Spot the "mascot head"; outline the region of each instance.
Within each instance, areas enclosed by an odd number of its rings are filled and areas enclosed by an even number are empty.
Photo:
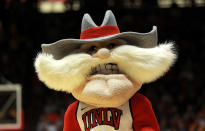
[[[83,18],[82,23],[80,39],[64,39],[51,44],[42,44],[42,53],[39,53],[35,61],[35,68],[41,81],[42,81],[51,89],[64,91],[72,94],[77,99],[82,102],[95,106],[102,107],[116,107],[121,105],[128,101],[141,87],[143,83],[152,82],[164,74],[174,62],[176,58],[174,51],[173,43],[169,42],[163,44],[157,45],[157,29],[154,25],[153,30],[147,33],[127,32],[120,32],[113,14],[110,10],[106,12],[102,25],[98,26],[94,23],[89,14],[85,14]]]

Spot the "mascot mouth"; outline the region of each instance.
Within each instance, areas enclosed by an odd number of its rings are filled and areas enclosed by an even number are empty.
[[[91,67],[91,71],[89,75],[90,76],[98,74],[108,75],[111,74],[122,74],[119,70],[118,65],[114,63],[107,63],[103,64],[100,64],[95,67]]]

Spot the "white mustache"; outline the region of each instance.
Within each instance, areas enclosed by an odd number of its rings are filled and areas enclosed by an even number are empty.
[[[175,61],[177,57],[177,56],[174,50],[174,46],[172,42],[168,42],[170,43],[165,43],[153,48],[141,48],[134,46],[128,45],[124,45],[118,48],[116,48],[115,52],[114,50],[112,55],[114,60],[118,63],[119,69],[123,69],[122,71],[126,73],[129,77],[136,81],[143,83],[147,83],[155,80],[161,76],[166,72],[167,72],[170,67]]]
[[[173,50],[173,43],[167,43],[158,46],[154,48],[140,48],[135,46],[127,45],[123,45],[111,51],[111,56],[107,59],[93,58],[91,55],[83,53],[69,55],[59,60],[55,60],[52,55],[43,53],[39,53],[35,61],[35,68],[40,80],[44,82],[48,87],[56,90],[60,90],[68,92],[72,92],[72,90],[82,85],[86,80],[87,75],[90,73],[91,69],[99,64],[112,63],[116,63],[119,67],[120,71],[124,72],[127,75],[132,79],[139,82],[145,83],[150,82],[158,78],[164,74],[174,62],[176,58],[176,55]]]

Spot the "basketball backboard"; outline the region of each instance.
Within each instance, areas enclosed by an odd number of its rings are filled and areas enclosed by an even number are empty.
[[[0,85],[0,130],[15,130],[21,128],[22,124],[22,120],[21,116],[22,112],[22,106],[21,89],[21,85],[17,84],[7,84],[5,85]]]

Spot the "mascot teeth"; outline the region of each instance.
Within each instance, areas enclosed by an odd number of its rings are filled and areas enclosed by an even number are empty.
[[[91,68],[91,72],[90,75],[101,74],[107,75],[110,74],[119,74],[119,69],[117,65],[118,64],[111,63],[107,63],[105,64],[100,64],[97,66],[93,68]]]

